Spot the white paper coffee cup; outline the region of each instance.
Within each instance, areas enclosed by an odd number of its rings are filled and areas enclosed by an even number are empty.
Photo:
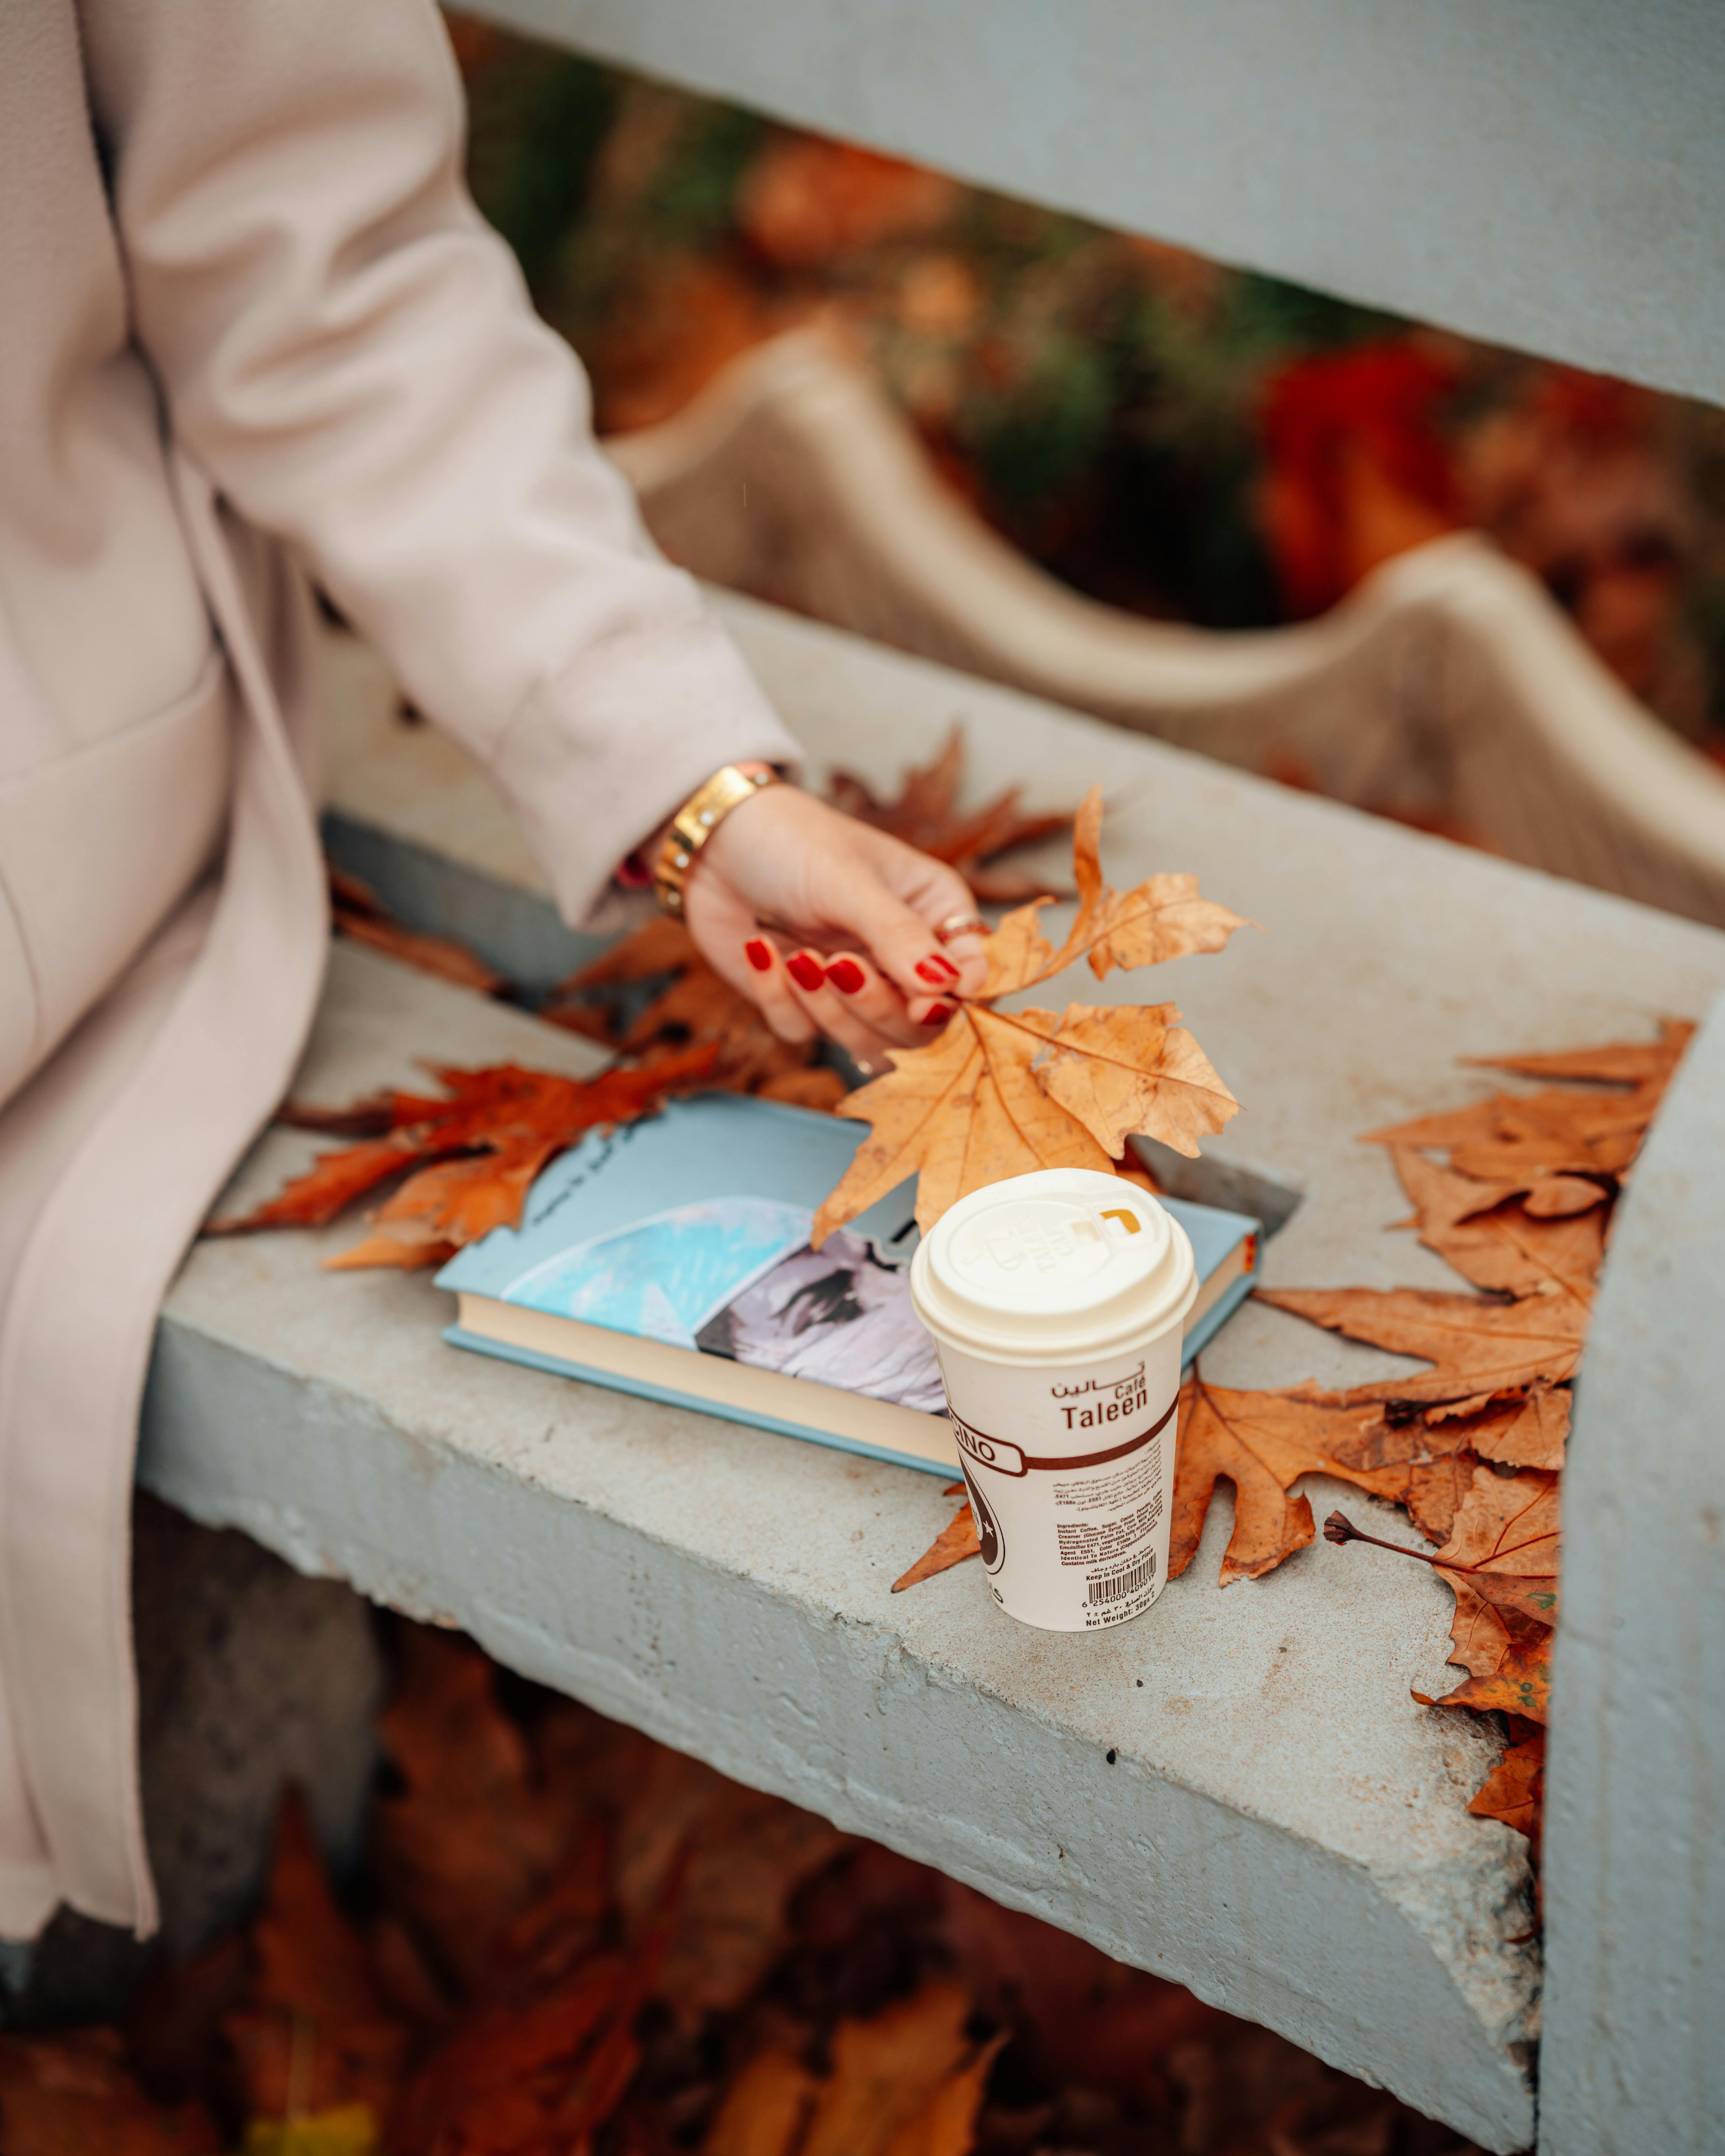
[[[1056,1168],[1008,1179],[972,1194],[949,1210],[921,1243],[911,1268],[916,1312],[934,1339],[992,1594],[1012,1617],[1047,1630],[1106,1629],[1142,1614],[1164,1584],[1170,1528],[1183,1327],[1199,1287],[1192,1250],[1183,1229],[1142,1189],[1111,1174]]]

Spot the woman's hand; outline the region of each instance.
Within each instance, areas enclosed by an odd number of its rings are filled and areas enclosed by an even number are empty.
[[[789,786],[777,784],[742,802],[725,818],[697,856],[684,889],[685,920],[700,950],[719,973],[758,1006],[774,1033],[789,1042],[827,1034],[865,1066],[879,1064],[886,1048],[927,1043],[961,998],[979,991],[986,972],[980,927],[942,940],[936,932],[957,917],[975,918],[975,901],[957,871]]]

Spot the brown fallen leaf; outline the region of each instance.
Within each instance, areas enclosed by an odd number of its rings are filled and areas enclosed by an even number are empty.
[[[1517,1399],[1500,1402],[1470,1419],[1446,1420],[1443,1427],[1455,1430],[1479,1457],[1502,1465],[1556,1471],[1562,1467],[1569,1424],[1572,1395],[1568,1387],[1537,1387]]]
[[[1469,1676],[1461,1686],[1438,1699],[1416,1692],[1412,1695],[1420,1704],[1449,1708],[1466,1708],[1476,1712],[1502,1711],[1543,1723],[1548,1719],[1549,1706],[1551,1632],[1544,1628],[1520,1633],[1507,1628],[1506,1643],[1489,1671]],[[1467,1597],[1458,1595],[1458,1615],[1465,1611]]]
[[[224,2030],[239,2060],[250,2115],[270,2120],[363,2105],[377,2118],[388,2112],[405,2066],[410,2032],[387,2008],[374,1985],[363,1941],[334,1902],[301,1801],[291,1792],[281,1808],[266,1907],[251,1930],[254,1969],[247,2004],[225,2018]]]
[[[755,2056],[727,2088],[702,2145],[702,2156],[795,2156],[814,2106],[818,2084],[815,2076],[793,2056],[781,2050],[768,2049]]]
[[[980,1543],[968,1499],[922,1556],[894,1582],[891,1592],[897,1594],[980,1553]]]
[[[1546,1732],[1543,1729],[1508,1749],[1466,1808],[1471,1815],[1499,1820],[1527,1836],[1538,1847],[1543,1801]]]
[[[1015,849],[1041,842],[1071,827],[1072,812],[1025,816],[1019,809],[1021,788],[1010,787],[983,808],[963,816],[953,808],[964,767],[964,732],[956,725],[934,762],[905,772],[896,798],[884,801],[858,775],[840,769],[832,773],[827,798],[845,812],[957,869],[981,903],[1017,904],[1030,898],[1057,895],[1042,880],[994,865],[997,857]]]
[[[1430,1371],[1356,1385],[1337,1395],[1313,1394],[1344,1406],[1370,1402],[1418,1404],[1456,1414],[1473,1414],[1497,1399],[1568,1381],[1574,1373],[1585,1333],[1589,1306],[1570,1296],[1533,1296],[1512,1303],[1422,1290],[1259,1290],[1258,1300],[1358,1341],[1432,1363]]]
[[[1168,1577],[1183,1573],[1196,1553],[1217,1480],[1228,1479],[1235,1489],[1234,1525],[1220,1568],[1219,1585],[1262,1575],[1313,1539],[1317,1530],[1308,1498],[1291,1494],[1292,1484],[1305,1472],[1329,1473],[1386,1499],[1400,1497],[1407,1486],[1409,1463],[1404,1459],[1378,1465],[1382,1417],[1352,1408],[1294,1396],[1209,1386],[1195,1368],[1182,1388]]]
[[[496,1702],[495,1667],[466,1641],[416,1627],[404,1635],[397,1693],[380,1718],[379,1734],[399,1786],[378,1801],[374,1832],[374,1861],[393,1909],[408,1926],[444,1979],[459,1992],[483,1988],[493,1979],[506,1935],[559,1876],[572,1851],[570,1810],[539,1776],[523,1735]]]
[[[1497,1199],[1568,1176],[1602,1178],[1607,1190],[1645,1134],[1663,1090],[1650,1083],[1625,1095],[1554,1088],[1531,1096],[1498,1095],[1466,1107],[1425,1116],[1367,1133],[1361,1142],[1451,1150],[1451,1167],[1484,1183],[1501,1185]]]
[[[1195,878],[1163,875],[1122,894],[1103,882],[1097,853],[1102,802],[1096,788],[1078,813],[1074,860],[1081,901],[1071,932],[1058,952],[1040,932],[1040,900],[1008,916],[988,942],[988,971],[982,998],[961,1006],[937,1041],[925,1049],[891,1051],[894,1070],[850,1096],[842,1111],[873,1126],[846,1174],[815,1216],[814,1245],[914,1173],[918,1180],[916,1219],[926,1232],[959,1197],[1001,1178],[1061,1164],[1108,1172],[1132,1132],[1150,1134],[1190,1155],[1239,1108],[1171,1007],[1070,1007],[1060,1019],[1041,1010],[1000,1011],[992,999],[1040,983],[1086,955],[1099,979],[1111,970],[1222,947],[1243,920],[1198,895]]]
[[[11,2156],[83,2156],[84,2151],[104,2156],[217,2156],[223,2143],[208,2113],[194,2100],[163,2107],[149,2100],[131,2068],[121,2035],[112,2029],[94,2028],[49,2032],[0,2034],[0,2146]]]
[[[947,2108],[940,2102],[946,2087],[971,2065],[975,2048],[965,2032],[971,2005],[965,1990],[957,1984],[934,1983],[867,2021],[844,2020],[833,2037],[831,2076],[821,2085],[799,2156],[965,2156],[981,2089],[968,2089],[969,2118],[949,2123],[944,2145],[930,2141],[931,2112]],[[957,2123],[963,2138],[950,2131]]]
[[[715,1050],[706,1043],[638,1068],[609,1070],[588,1082],[510,1064],[468,1070],[439,1066],[434,1073],[448,1089],[444,1099],[393,1093],[337,1111],[287,1110],[281,1119],[305,1127],[387,1132],[321,1158],[270,1200],[244,1216],[213,1220],[204,1231],[211,1235],[327,1224],[359,1196],[414,1163],[440,1162],[421,1168],[389,1199],[366,1243],[327,1262],[337,1269],[361,1265],[426,1265],[498,1226],[515,1226],[533,1178],[548,1158],[592,1128],[634,1121],[655,1110],[667,1096],[698,1084],[711,1070]]]
[[[1436,1700],[1417,1691],[1413,1695],[1422,1705],[1506,1710],[1543,1723],[1548,1707],[1551,1637],[1558,1611],[1559,1538],[1557,1476],[1525,1471],[1506,1477],[1482,1466],[1457,1517],[1451,1540],[1434,1556],[1364,1533],[1338,1512],[1326,1521],[1325,1537],[1332,1543],[1368,1542],[1431,1565],[1456,1595],[1450,1660],[1470,1671],[1458,1689]]]
[[[1458,1513],[1453,1533],[1434,1561],[1441,1568],[1446,1565],[1512,1574],[1556,1573],[1561,1532],[1558,1476],[1527,1469],[1507,1476],[1483,1466],[1476,1471],[1467,1499]]]
[[[1559,1219],[1584,1213],[1608,1203],[1610,1193],[1602,1183],[1561,1173],[1535,1179],[1530,1183],[1522,1199],[1527,1213],[1537,1219]]]
[[[1512,1198],[1482,1211],[1476,1204],[1477,1184],[1411,1148],[1396,1146],[1391,1152],[1395,1170],[1418,1210],[1420,1240],[1476,1287],[1517,1296],[1561,1295],[1585,1306],[1589,1304],[1604,1255],[1605,1219],[1599,1209],[1536,1219]]]
[[[569,1979],[529,2005],[485,2008],[465,2019],[418,2070],[398,2109],[388,2144],[393,2156],[414,2156],[430,2148],[457,2156],[580,2146],[576,2133],[564,2126],[567,2117],[613,2107],[639,2056],[627,2025],[639,2002],[640,1974],[624,1956],[606,1954],[585,1963]]]
[[[1432,1562],[1456,1595],[1450,1660],[1471,1672],[1461,1687],[1432,1703],[1445,1707],[1501,1708],[1543,1723],[1548,1707],[1552,1630],[1558,1604],[1559,1522],[1558,1477],[1527,1470],[1506,1477],[1482,1466],[1457,1517],[1451,1539]]]
[[[1693,1021],[1661,1019],[1658,1040],[1644,1044],[1614,1043],[1598,1047],[1544,1054],[1529,1054],[1463,1060],[1475,1067],[1501,1069],[1527,1076],[1586,1081],[1626,1082],[1636,1086],[1668,1082],[1697,1029]]]
[[[366,883],[326,862],[333,927],[336,932],[398,961],[482,994],[494,995],[509,986],[505,978],[468,947],[456,939],[408,929],[393,916]]]
[[[941,2083],[920,2112],[901,2125],[888,2146],[887,2156],[969,2156],[975,2146],[977,2127],[986,2086],[998,2054],[1010,2041],[1011,2031],[1003,2030],[980,2047],[968,2061]]]
[[[639,1926],[677,1871],[682,1881],[655,1994],[678,2025],[693,2033],[711,2013],[732,2011],[752,1993],[783,1948],[790,1902],[800,1887],[850,1845],[845,1835],[815,1815],[731,1782],[701,1763],[656,1748],[649,1768],[629,1797],[616,1830],[615,1894],[624,1915]]]
[[[811,1107],[824,1107],[845,1087],[835,1074],[817,1065],[818,1043],[789,1044],[778,1040],[757,1008],[708,965],[684,925],[660,916],[649,921],[554,988],[539,1014],[550,1022],[650,1062],[705,1045],[713,1050],[707,1086],[721,1090],[764,1093]],[[630,1019],[629,990],[657,983],[649,999]],[[802,1095],[777,1090],[801,1078],[811,1081]]]
[[[1353,1542],[1366,1543],[1429,1565],[1460,1594],[1464,1591],[1501,1617],[1491,1620],[1524,1634],[1532,1628],[1555,1626],[1558,1604],[1558,1578],[1557,1572],[1523,1573],[1510,1568],[1495,1570],[1488,1564],[1445,1563],[1440,1557],[1367,1533],[1339,1512],[1332,1512],[1326,1520],[1323,1531],[1326,1540],[1340,1546]],[[1545,1563],[1554,1560],[1554,1549],[1541,1553]]]

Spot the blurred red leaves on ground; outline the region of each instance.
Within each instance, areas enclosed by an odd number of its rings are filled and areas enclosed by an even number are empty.
[[[266,1905],[248,1930],[187,1965],[158,1971],[126,2029],[0,2035],[0,2142],[9,2156],[1132,2156],[1166,2145],[1188,2156],[1466,2156],[1455,2136],[1269,2034],[912,1862],[722,1777],[578,1706],[508,1678],[459,1636],[394,1623],[398,1684],[381,1732],[394,1779],[377,1809],[369,1867],[338,1899],[326,1881],[296,1802],[285,1807]]]

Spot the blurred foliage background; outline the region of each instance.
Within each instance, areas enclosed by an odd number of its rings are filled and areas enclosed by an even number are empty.
[[[1001,533],[1070,586],[1138,614],[1225,629],[1276,624],[1322,612],[1393,554],[1452,528],[1481,528],[1542,579],[1596,652],[1633,693],[1695,744],[1725,762],[1725,412],[1486,346],[991,193],[450,16],[470,105],[470,177],[479,207],[515,249],[539,311],[578,350],[593,377],[600,429],[622,433],[670,418],[742,351],[812,316],[840,321],[865,349],[952,484]]]

